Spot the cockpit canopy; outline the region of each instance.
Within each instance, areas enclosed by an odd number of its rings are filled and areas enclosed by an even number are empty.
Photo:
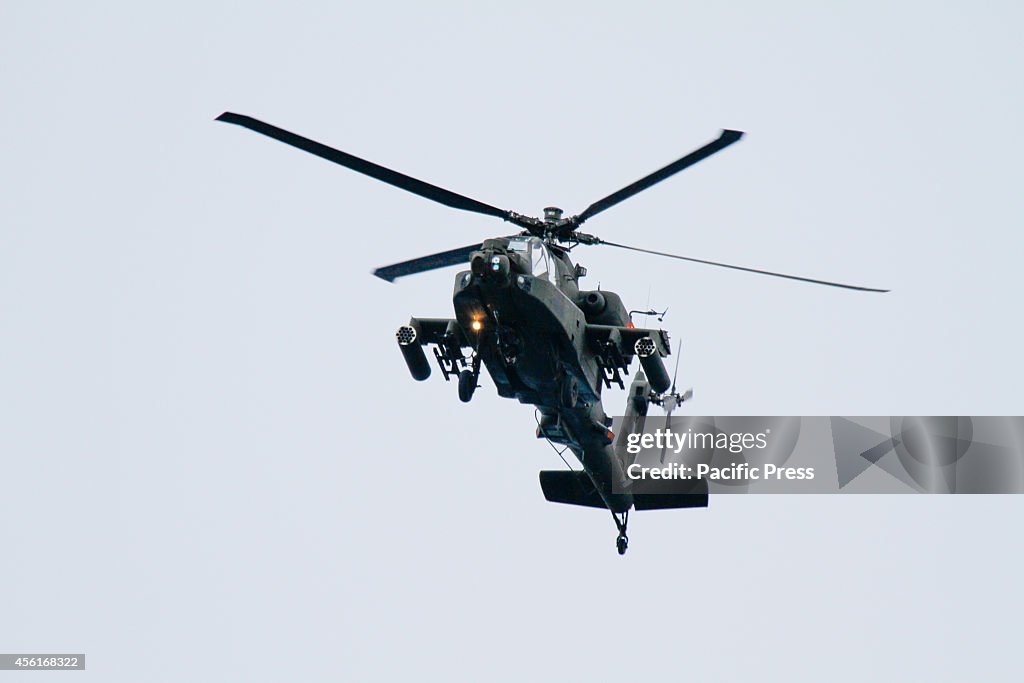
[[[553,281],[554,264],[546,246],[540,238],[533,236],[517,236],[509,239],[508,249],[521,255],[530,265],[530,273],[535,277]]]

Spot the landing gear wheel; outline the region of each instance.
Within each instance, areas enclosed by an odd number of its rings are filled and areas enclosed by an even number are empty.
[[[470,402],[477,386],[477,375],[470,370],[466,369],[459,372],[458,387],[458,392],[460,400],[465,403]]]
[[[629,511],[627,509],[621,513],[621,518],[613,510],[612,515],[619,532],[616,541],[616,548],[620,556],[625,554],[628,546],[627,528]]]
[[[576,406],[579,393],[578,385],[576,379],[571,375],[566,375],[561,382],[560,395],[560,401],[562,406],[566,408],[572,408]]]
[[[619,555],[625,555],[628,545],[628,539],[625,534],[621,534],[617,537],[616,544],[617,550]]]

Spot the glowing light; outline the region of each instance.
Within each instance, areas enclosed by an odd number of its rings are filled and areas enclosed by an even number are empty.
[[[482,327],[482,323],[478,320],[474,320],[471,324],[471,328],[475,331],[480,331]]]
[[[633,323],[631,322],[630,321],[627,325],[628,329],[634,329],[635,327]]]

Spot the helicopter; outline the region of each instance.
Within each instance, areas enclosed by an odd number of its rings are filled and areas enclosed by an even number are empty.
[[[579,283],[588,270],[569,258],[575,247],[601,245],[813,284],[874,293],[889,291],[716,262],[612,242],[579,230],[587,220],[739,141],[745,133],[727,129],[709,143],[586,207],[582,212],[567,217],[559,207],[548,206],[540,218],[504,210],[401,173],[245,115],[225,111],[215,120],[238,125],[448,207],[501,219],[519,230],[511,234],[377,268],[372,274],[388,282],[419,273],[460,264],[466,268],[455,275],[453,296],[454,318],[412,318],[396,331],[396,342],[414,380],[423,381],[433,372],[424,348],[428,346],[445,381],[456,377],[460,401],[469,402],[478,388],[481,369],[486,368],[499,396],[537,407],[536,436],[573,452],[582,469],[540,471],[540,486],[547,501],[609,510],[617,528],[616,549],[621,556],[628,548],[627,525],[630,511],[707,507],[708,483],[701,479],[667,492],[633,492],[625,472],[634,459],[625,449],[625,436],[643,422],[652,402],[669,414],[693,394],[677,392],[675,374],[670,378],[663,359],[672,353],[670,335],[663,329],[637,327],[619,295],[609,290],[582,290]],[[623,388],[634,356],[641,366],[630,384],[618,439],[611,429],[613,422],[602,405],[602,389]]]

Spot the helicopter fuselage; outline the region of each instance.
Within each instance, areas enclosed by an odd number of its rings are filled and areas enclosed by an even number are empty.
[[[601,395],[610,363],[604,363],[590,326],[635,330],[619,297],[612,292],[580,292],[577,281],[582,269],[575,268],[564,249],[554,248],[535,237],[489,240],[470,259],[471,268],[456,275],[453,301],[457,323],[487,370],[500,396],[537,406],[539,413],[538,435],[570,447],[611,509],[621,513],[632,505],[631,495],[612,492],[626,490],[625,463],[615,451],[610,419],[603,410]]]

